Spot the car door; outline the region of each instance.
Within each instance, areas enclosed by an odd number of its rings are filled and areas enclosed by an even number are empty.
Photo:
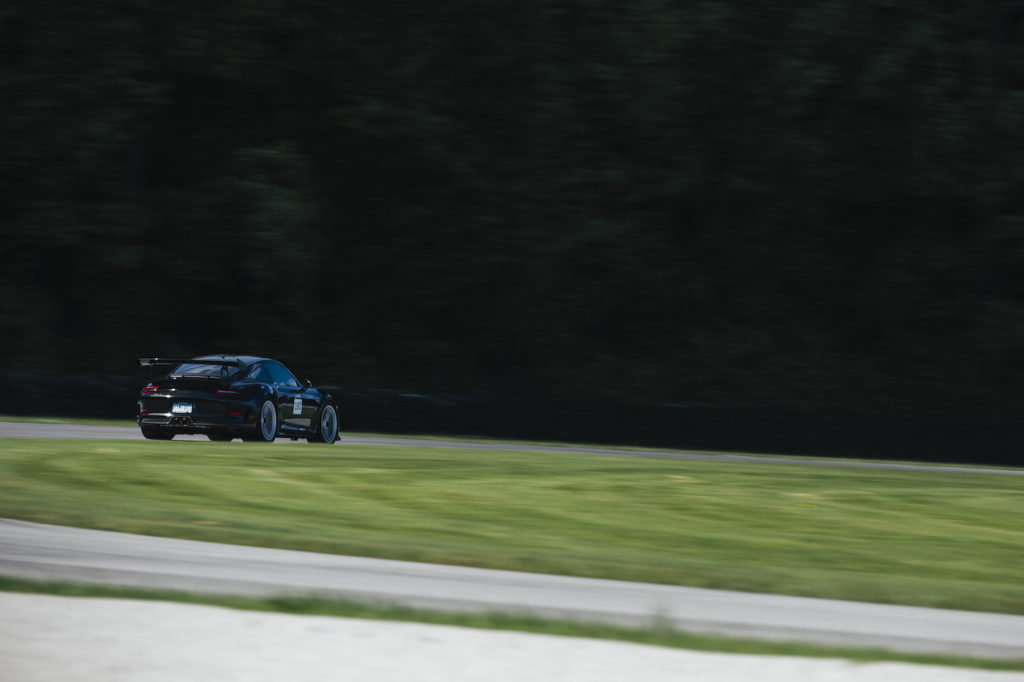
[[[319,391],[303,384],[301,388],[302,404],[302,414],[308,428],[312,431],[315,427],[320,404],[322,397]]]
[[[269,362],[268,367],[276,387],[278,399],[278,413],[281,424],[287,430],[305,430],[311,428],[317,407],[317,401],[305,391],[296,378],[282,364],[275,362]]]

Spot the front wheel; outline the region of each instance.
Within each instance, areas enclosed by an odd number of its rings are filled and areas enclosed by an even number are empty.
[[[337,412],[334,405],[328,404],[321,409],[318,419],[317,427],[313,437],[308,439],[311,442],[317,442],[330,444],[336,440],[339,431]]]

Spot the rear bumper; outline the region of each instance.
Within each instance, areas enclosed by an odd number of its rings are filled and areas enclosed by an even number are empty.
[[[206,433],[210,431],[245,431],[255,428],[255,423],[247,423],[243,418],[239,417],[216,415],[187,415],[166,413],[158,414],[149,413],[139,416],[137,424],[141,427],[156,427],[176,433],[189,434]]]
[[[187,434],[201,434],[216,431],[229,431],[244,432],[256,427],[256,415],[252,406],[244,402],[211,398],[207,396],[198,396],[192,393],[184,393],[179,396],[162,395],[144,396],[137,402],[137,422],[140,427],[161,429],[168,432]],[[192,412],[180,413],[172,411],[172,405],[177,400],[191,405]]]

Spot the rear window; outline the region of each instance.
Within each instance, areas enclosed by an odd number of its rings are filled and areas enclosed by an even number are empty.
[[[235,366],[224,366],[211,364],[195,363],[183,363],[176,368],[171,374],[176,375],[208,376],[217,378],[221,377],[222,368],[226,369],[228,377],[232,376],[238,372],[239,368]]]

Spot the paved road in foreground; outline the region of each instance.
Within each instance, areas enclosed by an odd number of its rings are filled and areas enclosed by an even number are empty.
[[[812,466],[953,473],[994,474],[1024,476],[1024,469],[1007,469],[976,467],[922,465],[887,462],[866,462],[835,459],[820,459],[789,457],[717,454],[610,448],[596,448],[550,445],[534,445],[492,442],[451,441],[442,439],[426,439],[348,436],[342,434],[339,444],[382,446],[393,446],[504,451],[527,451],[652,458],[780,464],[798,464]],[[96,426],[10,422],[0,422],[0,438],[57,438],[142,440],[141,431],[137,427]],[[177,436],[174,440],[195,440],[209,442],[205,436]],[[285,438],[275,441],[287,443],[289,439]]]
[[[761,639],[797,641],[1005,658],[1024,658],[1024,616],[946,610],[804,598],[428,564],[231,545],[117,533],[0,519],[0,574],[25,578],[166,589],[192,592],[262,596],[293,594],[313,594],[397,604],[418,608],[465,612],[491,611],[636,626],[667,623],[682,630]]]

